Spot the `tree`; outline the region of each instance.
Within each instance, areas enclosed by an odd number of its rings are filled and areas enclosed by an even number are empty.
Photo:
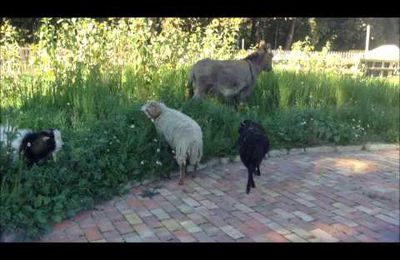
[[[289,50],[291,46],[293,40],[294,30],[295,30],[296,18],[292,18],[291,20],[290,18],[290,27],[289,31],[287,35],[286,43],[285,44],[285,48],[283,49],[288,50]]]

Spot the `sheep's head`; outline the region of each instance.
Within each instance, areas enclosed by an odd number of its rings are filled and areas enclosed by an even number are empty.
[[[241,122],[240,125],[239,129],[239,133],[241,133],[246,129],[250,127],[253,122],[250,120],[245,120]]]
[[[154,101],[150,101],[141,107],[141,111],[144,112],[147,117],[154,120],[158,118],[160,116],[161,112],[161,104],[158,102]]]
[[[44,131],[47,135],[48,136],[54,139],[55,143],[56,149],[60,149],[62,148],[64,143],[63,143],[60,130],[55,129],[51,128]]]

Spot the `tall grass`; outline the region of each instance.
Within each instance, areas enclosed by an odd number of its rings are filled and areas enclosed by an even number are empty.
[[[128,68],[123,71],[115,71],[103,74],[93,69],[88,78],[61,83],[51,82],[37,78],[20,80],[14,87],[2,92],[1,123],[8,122],[22,128],[39,129],[54,127],[61,130],[66,146],[61,152],[57,163],[50,161],[40,167],[27,168],[21,164],[14,165],[10,161],[10,156],[4,148],[0,152],[0,174],[1,178],[0,199],[0,228],[6,230],[21,229],[33,236],[46,229],[50,223],[72,216],[79,210],[92,207],[96,201],[105,199],[119,192],[124,192],[126,183],[131,180],[139,181],[152,176],[160,176],[176,168],[171,150],[162,138],[158,136],[152,124],[138,109],[147,99],[156,99],[193,117],[203,129],[204,143],[204,158],[236,155],[237,129],[241,119],[250,118],[259,121],[266,127],[272,143],[272,148],[290,148],[321,144],[349,144],[370,141],[399,141],[399,86],[382,80],[356,78],[319,74],[299,74],[280,71],[262,74],[248,103],[237,110],[232,106],[211,98],[199,102],[188,100],[186,96],[187,68],[166,71],[150,80],[144,80]],[[8,81],[1,86],[10,86]]]

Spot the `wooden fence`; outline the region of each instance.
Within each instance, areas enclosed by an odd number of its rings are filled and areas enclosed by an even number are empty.
[[[350,68],[357,68],[357,70],[362,70],[366,76],[379,76],[383,77],[393,75],[399,75],[399,61],[392,61],[372,60],[368,60],[364,59],[364,50],[353,50],[344,52],[331,51],[327,53],[327,58],[334,57],[340,60],[340,64],[346,69],[350,70]],[[280,50],[273,50],[274,57],[273,62],[275,64],[287,64],[291,59],[300,57],[298,55],[306,55],[303,53],[298,51]],[[21,69],[24,70],[24,68],[28,67],[28,63],[30,54],[30,50],[27,46],[20,49],[21,61]],[[318,55],[321,52],[313,51],[314,52],[309,52],[306,56]],[[1,60],[0,65],[1,67]]]

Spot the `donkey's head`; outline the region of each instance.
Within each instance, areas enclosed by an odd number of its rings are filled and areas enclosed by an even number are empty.
[[[257,66],[260,71],[262,70],[267,71],[267,72],[272,70],[272,63],[273,55],[271,47],[269,43],[266,44],[265,41],[261,41],[258,45],[257,51],[249,55],[244,59],[246,59],[250,60],[255,66]]]

